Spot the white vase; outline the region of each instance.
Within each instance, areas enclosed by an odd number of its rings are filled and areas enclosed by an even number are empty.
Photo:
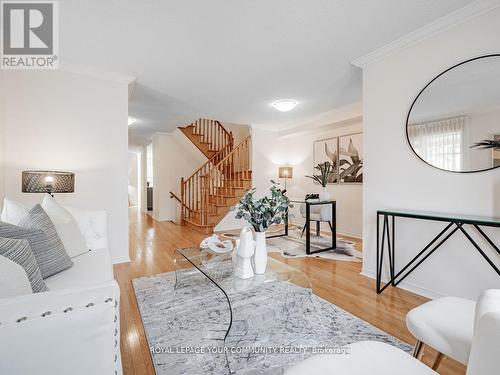
[[[252,233],[251,229],[245,226],[241,231],[239,241],[237,241],[237,248],[233,257],[233,261],[235,261],[236,265],[234,273],[236,277],[243,279],[253,278],[254,274],[251,261],[254,254],[255,244]]]
[[[321,192],[319,194],[319,200],[322,201],[329,201],[331,198],[331,196],[327,189],[327,187],[323,187]]]
[[[266,236],[266,232],[256,232],[255,250],[254,261],[254,266],[255,274],[264,274],[266,269],[267,263],[267,255]]]

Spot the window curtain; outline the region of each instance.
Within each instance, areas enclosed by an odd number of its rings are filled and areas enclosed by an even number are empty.
[[[455,171],[460,171],[468,168],[470,163],[469,142],[469,118],[465,116],[456,117],[410,125],[408,129],[409,138],[415,151],[422,159],[439,168]]]

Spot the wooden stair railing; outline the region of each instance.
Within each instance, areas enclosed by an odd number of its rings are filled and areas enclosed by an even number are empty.
[[[181,127],[180,129],[207,158],[211,158],[216,153],[228,147],[233,148],[233,137],[232,132],[227,131],[219,121],[201,118],[185,127]]]
[[[243,189],[245,185],[244,181],[251,181],[251,138],[249,134],[238,146],[233,149],[228,145],[217,153],[191,176],[187,180],[181,179],[181,218],[196,222],[200,226],[209,226],[214,224],[208,219],[219,214],[217,206],[225,203],[225,197],[234,195],[235,189]]]
[[[185,206],[182,202],[182,201],[176,194],[171,191],[168,193],[170,193],[170,197],[172,200],[172,198],[179,202],[182,206],[189,210],[189,207]]]

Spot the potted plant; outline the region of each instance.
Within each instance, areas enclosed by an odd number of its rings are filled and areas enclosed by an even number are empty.
[[[471,146],[471,148],[488,149],[496,148],[500,148],[500,140],[493,140],[487,139],[476,143],[475,144]]]
[[[287,211],[291,206],[289,200],[284,193],[279,187],[279,184],[271,180],[272,185],[270,189],[271,195],[256,199],[254,196],[256,189],[254,188],[246,192],[237,205],[232,208],[236,212],[235,219],[245,219],[254,228],[256,235],[256,245],[254,259],[255,274],[264,274],[267,264],[266,230],[273,224],[279,224],[287,221]]]
[[[327,185],[329,181],[331,175],[335,173],[333,165],[328,161],[323,162],[325,163],[320,163],[314,168],[319,171],[319,173],[311,176],[305,176],[317,182],[322,185],[322,191],[319,195],[320,201],[326,201],[330,199],[330,195],[327,190]]]

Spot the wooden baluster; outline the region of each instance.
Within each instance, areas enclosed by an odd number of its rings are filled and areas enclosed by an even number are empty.
[[[201,174],[198,175],[197,198],[197,210],[201,210],[202,208],[201,196],[201,192],[203,187],[203,179]]]
[[[211,149],[214,149],[213,142],[212,132],[213,132],[212,120],[209,121],[209,126],[208,130],[210,146]]]
[[[181,219],[183,219],[185,218],[184,203],[185,205],[184,188],[185,190],[184,183],[184,179],[182,176],[181,181]]]
[[[219,148],[220,141],[219,138],[219,128],[217,127],[215,127],[215,135],[216,133],[215,138],[216,148]]]

